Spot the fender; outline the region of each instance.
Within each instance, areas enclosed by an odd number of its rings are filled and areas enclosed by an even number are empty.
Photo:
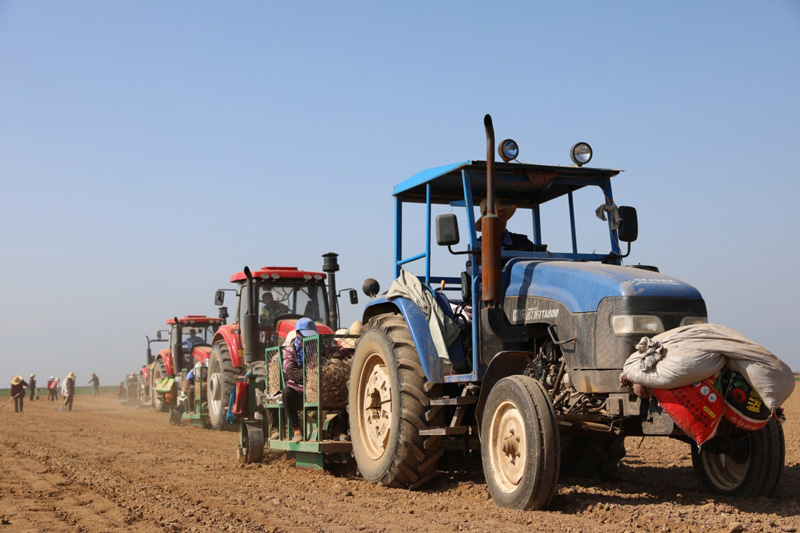
[[[222,325],[213,336],[212,346],[218,342],[224,342],[227,347],[234,367],[243,367],[244,356],[241,343],[240,334],[240,330],[238,324]]]
[[[156,361],[159,359],[163,360],[165,366],[166,376],[174,376],[174,372],[172,362],[172,357],[170,349],[163,349],[159,351]]]
[[[438,355],[431,335],[428,320],[420,308],[409,299],[399,297],[391,300],[380,298],[373,300],[367,307],[362,318],[362,323],[366,324],[369,319],[379,314],[388,313],[399,313],[403,316],[411,334],[419,360],[428,382],[443,383],[445,374],[449,372]],[[467,367],[459,336],[448,348],[448,353],[454,370],[459,371]],[[446,298],[439,293],[435,293],[437,303],[447,316],[453,318],[452,311]]]

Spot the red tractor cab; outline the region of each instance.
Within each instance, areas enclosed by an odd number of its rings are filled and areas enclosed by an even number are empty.
[[[187,315],[182,318],[172,318],[165,321],[169,328],[169,347],[161,350],[155,358],[150,381],[153,404],[157,411],[166,412],[173,399],[170,392],[157,391],[158,383],[165,378],[180,375],[182,369],[190,368],[199,362],[207,365],[210,357],[214,335],[223,322],[221,318],[198,315]]]
[[[230,281],[236,285],[236,289],[226,289],[236,292],[236,303],[232,313],[233,323],[221,326],[214,336],[209,363],[208,408],[211,427],[215,429],[226,427],[225,421],[232,386],[243,375],[246,363],[255,364],[255,371],[262,377],[266,375],[264,356],[265,348],[282,345],[298,319],[304,317],[313,319],[321,335],[332,335],[339,324],[338,304],[334,273],[339,269],[335,253],[324,254],[323,272],[302,271],[295,267],[269,266],[252,271],[248,268],[232,275]],[[223,305],[225,288],[216,291],[215,306]],[[357,295],[355,289],[348,289],[351,303],[357,304]]]

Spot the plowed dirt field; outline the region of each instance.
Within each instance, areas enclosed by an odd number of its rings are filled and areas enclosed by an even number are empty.
[[[0,531],[406,531],[662,531],[713,532],[800,531],[800,396],[797,392],[785,406],[788,420],[784,427],[787,442],[786,467],[775,499],[742,500],[712,496],[699,490],[691,465],[689,445],[669,439],[630,438],[625,441],[628,452],[616,477],[607,483],[582,479],[562,479],[559,494],[547,512],[522,512],[497,508],[489,498],[478,460],[450,459],[436,481],[415,492],[377,486],[360,479],[353,467],[337,465],[334,472],[302,471],[281,453],[267,453],[262,464],[240,465],[236,459],[237,433],[169,426],[166,414],[120,404],[114,395],[77,396],[73,413],[60,413],[56,404],[42,400],[25,403],[25,415],[14,415],[13,405],[0,409]]]

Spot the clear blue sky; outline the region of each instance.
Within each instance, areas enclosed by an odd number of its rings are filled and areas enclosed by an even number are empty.
[[[639,209],[640,235],[630,260],[650,264],[695,285],[706,298],[711,320],[738,329],[800,370],[800,355],[793,340],[800,300],[798,230],[800,115],[800,2],[786,1],[647,2],[447,2],[54,2],[0,1],[0,281],[4,298],[0,318],[2,379],[33,372],[42,378],[75,370],[82,385],[94,370],[105,384],[116,383],[144,361],[145,339],[174,315],[214,313],[213,292],[245,265],[290,264],[319,270],[323,252],[340,253],[340,289],[374,276],[387,288],[392,274],[392,187],[421,169],[484,156],[483,114],[492,113],[499,138],[515,137],[525,162],[569,165],[568,148],[579,139],[593,144],[595,166],[625,169],[615,181],[616,202]],[[345,320],[354,320],[365,299],[356,309],[345,304]]]

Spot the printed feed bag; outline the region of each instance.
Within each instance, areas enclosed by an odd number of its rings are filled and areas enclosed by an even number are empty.
[[[749,384],[743,375],[727,367],[719,376],[716,383],[719,390],[723,392],[725,404],[724,418],[738,427],[750,431],[755,431],[761,429],[768,423],[771,413],[756,390]]]
[[[723,416],[724,408],[724,402],[719,390],[715,388],[715,376],[692,384],[672,389],[653,389],[652,392],[663,408],[683,431],[701,445],[715,435],[718,426]]]

